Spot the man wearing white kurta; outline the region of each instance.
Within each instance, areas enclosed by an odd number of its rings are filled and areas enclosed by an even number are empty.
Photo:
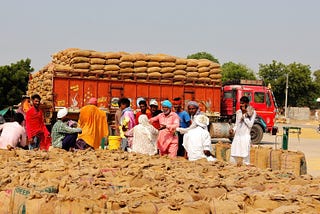
[[[234,127],[230,130],[230,134],[233,135],[234,133],[234,138],[231,147],[231,153],[230,162],[235,163],[239,163],[238,160],[239,158],[243,158],[243,162],[246,166],[250,164],[250,149],[251,137],[250,132],[255,120],[256,114],[255,110],[250,106],[249,105],[249,101],[248,97],[244,96],[240,98],[240,108],[236,113],[236,122]]]

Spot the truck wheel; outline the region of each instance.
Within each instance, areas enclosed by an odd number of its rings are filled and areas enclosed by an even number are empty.
[[[254,124],[252,128],[250,133],[251,137],[251,143],[254,144],[259,144],[261,141],[263,137],[263,131],[260,125],[256,124]]]

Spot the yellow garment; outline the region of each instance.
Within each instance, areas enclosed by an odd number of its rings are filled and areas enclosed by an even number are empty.
[[[91,146],[95,149],[99,148],[102,138],[108,136],[108,126],[107,122],[106,113],[94,105],[88,105],[81,108],[80,111],[79,119],[78,123],[81,129],[82,129],[82,133],[78,135],[78,139],[83,139],[87,144]]]

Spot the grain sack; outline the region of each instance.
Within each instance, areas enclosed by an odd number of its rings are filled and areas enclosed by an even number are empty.
[[[151,78],[160,78],[161,77],[161,73],[159,72],[150,72],[149,74],[148,72],[148,77]]]
[[[146,59],[146,55],[143,53],[133,53],[132,55],[135,57],[136,61],[145,61]]]
[[[42,85],[46,86],[49,85],[51,86],[52,84],[52,80],[50,79],[46,79],[48,80],[43,81]]]
[[[161,71],[161,68],[159,67],[148,67],[147,70],[148,73],[159,72]]]
[[[160,67],[160,63],[155,61],[149,61],[147,67]]]
[[[269,168],[270,158],[270,154],[272,150],[272,148],[262,147],[258,146],[260,147],[256,147],[255,152],[255,156],[254,165],[259,168],[264,169]]]
[[[198,77],[199,75],[199,73],[197,72],[187,72],[186,77]]]
[[[212,62],[209,67],[211,69],[220,68],[220,65],[218,63]]]
[[[70,60],[70,64],[80,63],[85,62],[89,62],[90,60],[90,58],[84,57],[75,57]]]
[[[209,72],[205,72],[201,73],[199,71],[199,77],[208,77],[209,76]],[[209,78],[208,78],[209,80],[211,79]]]
[[[212,62],[210,60],[204,59],[200,59],[198,62],[197,68],[198,66],[198,68],[205,67],[209,67],[210,66]]]
[[[211,73],[209,74],[219,74],[223,71],[219,68],[214,69],[216,68],[212,69],[211,68],[209,72]]]
[[[162,79],[161,78],[160,83],[172,83],[172,81],[167,79]]]
[[[134,55],[128,54],[126,55],[122,55],[120,59],[122,63],[123,62],[132,62],[136,61],[136,59]]]
[[[90,73],[95,74],[103,74],[105,72],[102,68],[101,70],[91,70]]]
[[[209,74],[210,69],[207,67],[200,67],[199,69],[198,67],[198,72],[201,73],[208,73]]]
[[[93,51],[92,51],[90,55],[91,58],[99,58],[104,59],[105,58],[105,54],[101,52]]]
[[[174,72],[175,68],[173,67],[165,67],[161,68],[160,72],[163,73],[170,73]]]
[[[186,78],[186,76],[184,75],[174,75],[173,79],[176,80],[185,80]]]
[[[122,61],[121,63],[120,61],[119,67],[122,68],[132,68],[133,66],[133,62],[126,61]]]
[[[105,65],[104,68],[105,71],[119,71],[120,69],[121,68],[117,65]]]
[[[60,71],[67,72],[72,70],[73,69],[69,66],[67,66],[56,64],[55,63],[54,70],[55,71]]]
[[[134,72],[133,68],[132,68],[126,67],[128,68],[121,68],[119,72],[120,73],[133,73]]]
[[[188,61],[187,59],[181,58],[176,58],[176,62],[175,60],[176,65],[186,65]]]
[[[176,57],[168,55],[164,55],[163,62],[174,62],[175,64],[176,58]]]
[[[151,55],[146,55],[146,61],[153,61],[160,62],[164,60],[164,57],[160,55],[153,55],[149,54]]]
[[[163,67],[174,67],[177,65],[173,62],[160,62],[160,66]]]
[[[212,79],[221,79],[222,77],[222,75],[220,74],[211,74],[208,76]]]
[[[190,67],[197,67],[198,65],[198,60],[194,59],[187,59],[187,66]]]
[[[121,55],[119,52],[106,52],[104,53],[105,59],[120,59]]]
[[[77,63],[70,65],[73,67],[71,68],[78,69],[88,69],[90,67],[90,63]]]
[[[173,78],[174,76],[174,74],[172,73],[162,73],[162,78],[166,79],[169,78]]]
[[[138,78],[147,78],[148,77],[148,73],[134,73],[133,75]]]
[[[256,151],[257,147],[252,147],[254,146],[250,147],[250,164],[255,165],[256,165],[256,161],[255,163],[256,157]]]
[[[99,58],[91,58],[90,60],[90,64],[100,64],[104,65],[106,61],[105,59]]]
[[[230,155],[231,145],[228,143],[223,143],[219,141],[219,142],[215,144],[215,156],[218,160],[223,161],[227,161],[228,163],[230,159]]]
[[[66,55],[70,58],[79,57],[89,57],[91,54],[91,52],[87,50],[76,50],[75,51],[71,51]]]
[[[89,72],[89,69],[83,69],[79,68],[78,69],[74,69],[73,68],[72,73],[85,73]]]
[[[185,75],[188,73],[186,71],[182,70],[176,70],[172,73],[175,75]]]
[[[117,65],[121,62],[120,59],[106,59],[106,64],[109,65]]]
[[[105,66],[102,64],[91,64],[90,66],[90,70],[103,70]]]
[[[230,133],[229,132],[231,128],[230,124],[228,123],[210,123],[209,131],[212,138],[228,138],[230,137]]]
[[[186,65],[180,64],[182,65],[176,65],[175,68],[177,70],[185,70],[187,67],[187,65]]]
[[[273,170],[280,170],[281,168],[281,156],[283,152],[284,151],[279,149],[277,150],[273,150],[270,152],[269,163],[269,167]]]
[[[211,83],[212,81],[212,79],[208,77],[199,77],[198,80],[200,82]]]
[[[135,73],[146,73],[147,71],[147,67],[136,67],[133,69]]]
[[[183,81],[178,81],[174,80],[173,84],[175,85],[179,85],[183,84]]]
[[[149,64],[145,61],[139,60],[141,61],[136,61],[133,63],[134,67],[145,67]]]
[[[194,72],[198,73],[198,69],[195,67],[187,67],[185,70],[188,72]]]
[[[104,74],[106,74],[112,76],[118,76],[119,75],[119,71],[117,70],[105,70]]]
[[[283,170],[287,172],[290,172],[298,176],[301,175],[303,175],[307,173],[307,169],[306,162],[305,158],[304,153],[300,152],[284,151],[281,155],[281,170]]]

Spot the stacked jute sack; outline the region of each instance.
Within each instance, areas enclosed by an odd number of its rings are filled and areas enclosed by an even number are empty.
[[[145,81],[180,84],[184,83],[209,84],[209,85],[221,83],[221,74],[220,65],[211,61],[204,59],[200,60],[179,58],[164,54],[152,54],[117,52],[101,52],[77,49],[72,48],[61,51],[53,55],[54,70],[61,75],[81,75],[85,77],[94,78],[98,76],[102,77],[109,76],[114,79],[120,79],[128,81],[131,81],[135,79],[138,81]]]
[[[297,175],[303,175],[307,173],[307,168],[305,156],[302,152],[297,151],[297,152],[278,149],[275,150],[269,147],[252,146],[250,150],[250,163],[258,168],[265,169],[269,168],[273,170],[280,170]],[[216,157],[218,160],[229,161],[230,159],[230,152],[231,144],[219,142],[213,146],[215,151]]]
[[[0,213],[71,213],[203,213],[320,213],[320,207],[320,178],[314,178],[310,175],[298,176],[278,170],[274,171],[272,169],[264,170],[255,167],[235,166],[223,161],[209,162],[205,159],[190,162],[182,158],[170,159],[165,157],[140,155],[133,153],[126,153],[121,151],[93,150],[70,152],[58,149],[53,149],[48,152],[38,151],[12,150],[14,151],[0,150]]]

